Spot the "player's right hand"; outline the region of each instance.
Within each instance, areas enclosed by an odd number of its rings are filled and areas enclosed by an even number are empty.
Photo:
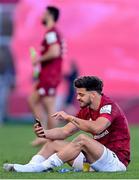
[[[45,136],[44,130],[42,126],[41,128],[39,125],[39,123],[36,123],[34,126],[34,131],[37,136],[41,138],[44,138]]]

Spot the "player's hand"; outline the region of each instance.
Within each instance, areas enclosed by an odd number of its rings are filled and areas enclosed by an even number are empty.
[[[41,138],[44,138],[45,136],[44,130],[40,125],[39,127],[39,123],[36,123],[34,126],[34,131],[37,136]]]
[[[73,124],[79,128],[79,121],[78,123],[76,119],[75,121],[75,117],[71,115],[69,115],[63,111],[59,111],[61,112],[58,112],[51,116],[53,117],[57,120],[65,120],[72,123]]]
[[[35,59],[35,60],[32,61],[32,65],[35,66],[41,61]]]
[[[56,113],[51,116],[57,120],[68,120],[69,115],[63,111],[60,111]]]

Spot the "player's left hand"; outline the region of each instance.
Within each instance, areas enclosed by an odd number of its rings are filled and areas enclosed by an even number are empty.
[[[33,66],[37,65],[39,62],[38,60],[33,60],[32,63]]]
[[[34,131],[37,136],[41,138],[43,138],[41,137],[45,138],[45,135],[43,127],[40,126],[39,123],[35,123],[37,124],[34,124]]]

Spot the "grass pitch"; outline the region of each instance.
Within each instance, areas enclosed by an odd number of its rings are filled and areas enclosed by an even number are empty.
[[[30,125],[5,125],[7,126],[0,127],[0,179],[135,179],[139,178],[139,161],[138,157],[139,147],[138,134],[139,130],[139,126],[130,127],[131,133],[131,160],[132,160],[128,168],[127,172],[123,173],[104,173],[92,172],[88,173],[84,172],[79,172],[73,173],[75,172],[60,173],[56,171],[47,173],[46,172],[40,173],[23,173],[9,172],[5,172],[2,167],[5,162],[17,163],[21,163],[22,164],[27,163],[30,158],[40,149],[31,147],[30,143],[35,137],[35,136],[32,130],[32,126]],[[69,165],[65,165],[63,167],[67,166]]]

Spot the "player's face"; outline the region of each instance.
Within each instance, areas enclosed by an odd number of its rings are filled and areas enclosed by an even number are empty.
[[[85,88],[76,88],[77,96],[77,100],[79,101],[80,105],[81,108],[86,107],[91,105],[91,102],[90,93],[88,90],[87,92]]]
[[[49,12],[47,12],[49,11],[45,12],[42,18],[42,24],[46,26],[47,26],[48,22],[49,22],[50,16]]]

